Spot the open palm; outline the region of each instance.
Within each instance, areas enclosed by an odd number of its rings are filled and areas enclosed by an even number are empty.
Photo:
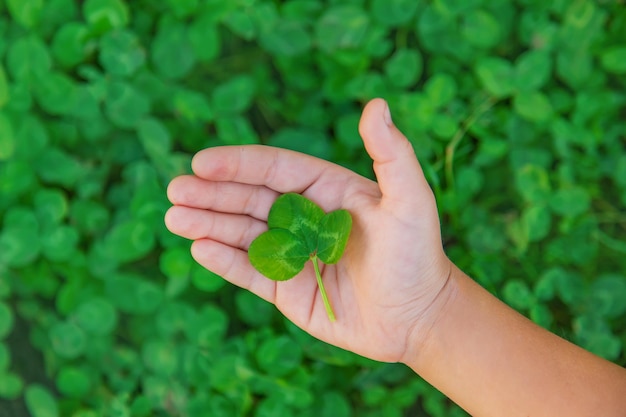
[[[249,290],[277,306],[280,311],[297,325],[322,340],[371,358],[384,361],[400,361],[407,354],[407,346],[418,346],[434,317],[430,310],[445,284],[450,265],[442,250],[436,207],[432,193],[425,180],[410,144],[391,123],[385,101],[375,99],[365,108],[360,127],[365,146],[373,161],[378,183],[362,177],[347,169],[320,159],[287,150],[261,146],[218,147],[201,151],[195,156],[192,164],[195,175],[178,177],[169,186],[168,195],[174,206],[166,214],[166,224],[172,232],[193,240],[192,254],[199,263],[233,283]],[[318,288],[312,264],[308,263],[300,274],[288,281],[278,282],[267,279],[253,268],[247,257],[247,249],[254,238],[267,229],[267,215],[272,204],[279,195],[288,192],[301,193],[328,211],[344,208],[353,216],[353,229],[343,258],[335,265],[321,265],[324,284],[338,320],[333,323],[328,320]]]

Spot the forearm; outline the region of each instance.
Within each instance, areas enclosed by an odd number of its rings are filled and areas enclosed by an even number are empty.
[[[592,354],[539,327],[498,300],[454,266],[441,316],[434,324],[420,352],[406,362],[411,368],[474,416],[554,416],[558,415],[577,416],[623,416],[626,412],[626,370]]]

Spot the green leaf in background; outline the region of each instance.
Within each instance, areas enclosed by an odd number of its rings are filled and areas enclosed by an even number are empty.
[[[9,400],[14,400],[18,398],[22,392],[24,385],[23,379],[18,375],[14,373],[10,372],[0,372],[0,399],[3,398]]]
[[[626,47],[622,46],[617,46],[619,47],[614,47],[603,52],[601,56],[601,62],[603,67],[609,72],[622,75],[626,73]]]
[[[22,80],[26,82],[32,82],[38,74],[43,74],[49,72],[52,66],[52,60],[47,47],[40,38],[32,35],[23,37],[13,42],[7,52],[6,60],[8,73],[16,80]]]
[[[249,12],[249,11],[241,9],[234,9],[225,16],[223,22],[232,32],[244,39],[249,41],[255,38],[257,33],[254,23]]]
[[[374,18],[381,23],[387,26],[397,26],[405,24],[413,19],[419,7],[419,3],[411,0],[374,0],[371,5]]]
[[[90,392],[92,387],[92,378],[88,371],[79,367],[73,366],[65,366],[59,371],[55,382],[58,389],[62,394],[71,398],[82,398]]]
[[[167,78],[178,79],[183,77],[189,73],[195,64],[196,58],[189,37],[187,29],[184,25],[164,19],[160,24],[156,35],[151,46],[151,61],[154,67],[159,74]]]
[[[0,109],[1,109],[6,105],[9,100],[9,86],[7,82],[6,74],[4,68],[2,64],[0,64]]]
[[[349,417],[353,416],[351,404],[347,398],[342,394],[336,391],[331,391],[323,393],[321,400],[321,405],[319,413],[319,417]]]
[[[15,151],[16,145],[13,129],[10,119],[0,112],[0,162],[8,159],[12,156]]]
[[[541,89],[550,79],[552,68],[552,63],[551,58],[548,52],[543,50],[532,50],[524,53],[519,56],[516,61],[514,70],[515,74],[515,86],[518,91],[533,91]]]
[[[44,5],[44,0],[7,0],[7,7],[14,20],[26,28],[34,28],[39,22]]]
[[[474,68],[476,74],[482,85],[489,93],[498,98],[505,97],[511,94],[514,88],[514,68],[510,62],[501,58],[491,57],[487,57],[478,61]]]
[[[199,4],[199,0],[167,0],[166,2],[171,10],[173,11],[175,16],[181,18],[186,17],[193,14],[198,8]]]
[[[532,165],[527,165],[516,173],[515,183],[518,191],[527,202],[538,203],[545,202],[551,197],[551,188],[549,176],[545,169]]]
[[[25,390],[24,397],[27,409],[32,417],[59,417],[59,412],[58,405],[56,400],[49,390],[41,385],[37,384],[30,384]]]
[[[105,294],[109,301],[113,302],[120,311],[125,313],[142,315],[154,313],[162,303],[164,296],[161,286],[132,274],[118,273],[107,279],[105,283]]]
[[[6,344],[2,342],[0,342],[0,374],[1,374],[8,370],[9,367],[11,363],[11,354]]]
[[[332,53],[338,50],[357,48],[363,44],[369,25],[369,16],[361,9],[353,5],[337,5],[327,9],[316,24],[315,31],[315,40],[318,48],[327,53]]]
[[[268,52],[281,56],[294,56],[302,54],[310,50],[313,42],[311,35],[305,26],[300,21],[280,20],[276,24],[272,29],[261,33],[260,38],[260,43]]]
[[[520,280],[509,280],[503,290],[503,297],[506,302],[517,310],[525,310],[530,308],[535,302],[533,294],[526,284],[526,283]]]
[[[424,91],[434,106],[438,108],[445,106],[451,102],[456,97],[457,91],[457,84],[453,77],[444,73],[438,73],[429,78],[424,87]]]
[[[225,83],[217,86],[214,90],[212,96],[212,108],[219,114],[224,115],[242,112],[248,108],[252,102],[256,89],[255,83],[254,79],[249,76],[241,75],[230,79]]]
[[[33,199],[34,208],[40,223],[45,226],[54,225],[58,223],[68,215],[68,203],[66,195],[60,189],[46,188],[37,191]]]
[[[488,12],[484,10],[476,9],[467,13],[462,16],[461,30],[461,34],[468,42],[477,47],[486,49],[496,46],[500,40],[501,36],[501,30],[499,21]]]
[[[310,256],[310,251],[303,241],[296,235],[288,230],[282,229],[274,229],[266,232],[257,237],[250,245],[248,252],[250,261],[255,268],[265,276],[279,281],[291,279],[303,269]]]
[[[200,309],[197,316],[189,324],[186,328],[186,334],[188,339],[193,345],[203,349],[212,349],[216,348],[222,343],[228,329],[228,317],[222,309],[212,304],[207,304]]]
[[[58,115],[64,115],[69,114],[74,107],[77,92],[76,86],[72,80],[63,73],[51,72],[46,74],[42,74],[37,77],[35,84],[35,97],[40,105],[51,114]]]
[[[524,210],[521,217],[522,224],[527,233],[527,236],[530,242],[540,241],[550,234],[551,218],[550,212],[547,207],[539,205],[533,205]]]
[[[576,338],[576,342],[588,350],[608,360],[614,360],[619,354],[622,347],[622,343],[620,339],[613,334],[610,329],[605,320],[598,316],[593,314],[589,314],[576,317],[573,324],[573,328]]]
[[[256,359],[260,367],[265,371],[271,375],[278,376],[283,376],[296,370],[301,364],[303,355],[300,346],[287,336],[283,335],[275,338],[271,338],[267,340],[260,346],[256,352]]]
[[[610,318],[616,318],[622,315],[626,312],[626,303],[623,302],[626,296],[626,276],[615,274],[606,274],[597,278],[592,284],[590,297],[594,314]]]
[[[173,376],[179,367],[176,349],[169,342],[157,339],[153,339],[144,343],[141,356],[144,364],[150,371],[157,375],[169,376]]]
[[[73,314],[76,323],[84,330],[93,335],[105,335],[113,332],[117,324],[118,319],[117,312],[112,304],[105,298],[96,297],[85,301],[81,303]]]
[[[524,118],[532,122],[542,123],[550,120],[553,115],[553,108],[547,96],[540,92],[535,91],[531,92],[521,92],[516,95],[513,100],[513,105],[516,112]]]
[[[48,334],[52,348],[56,354],[63,358],[70,359],[74,359],[82,355],[85,351],[87,344],[87,336],[83,330],[75,324],[68,322],[58,322],[51,326]]]
[[[121,0],[86,0],[83,4],[83,15],[85,19],[94,30],[99,33],[108,31],[110,29],[123,27],[128,24],[130,17],[129,10],[126,4]]]
[[[155,237],[153,229],[150,224],[140,221],[130,220],[117,225],[107,233],[103,242],[106,250],[112,258],[122,262],[127,262],[139,259],[147,254],[153,249],[155,242]]]
[[[82,62],[85,58],[88,52],[88,27],[83,24],[76,22],[69,22],[65,24],[56,32],[52,41],[51,51],[55,60],[65,67],[72,67]]]
[[[580,48],[573,50],[566,49],[557,51],[556,66],[556,73],[567,85],[573,89],[577,89],[583,87],[593,75],[593,58],[590,52],[584,48]]]
[[[235,295],[235,302],[237,310],[237,317],[250,326],[257,327],[264,326],[269,324],[274,316],[275,309],[273,305],[250,292],[241,290],[243,291],[237,291]]]
[[[179,90],[175,95],[173,101],[173,107],[176,112],[181,117],[191,122],[210,122],[215,118],[207,97],[199,93],[185,90]]]
[[[6,338],[11,332],[13,328],[14,320],[12,309],[4,302],[0,301],[0,340]]]
[[[397,49],[390,58],[385,61],[384,68],[385,74],[390,83],[395,86],[402,88],[410,87],[411,85],[415,84],[422,74],[423,66],[423,58],[417,49]]]
[[[216,119],[216,129],[221,140],[225,144],[232,145],[255,144],[260,143],[260,139],[251,124],[248,118],[240,116],[223,116]]]
[[[133,86],[124,82],[113,81],[110,85],[108,90],[105,105],[105,112],[109,119],[118,127],[130,129],[135,127],[143,117],[149,113],[150,109],[150,103],[147,97],[143,93]]]
[[[140,68],[144,65],[146,57],[145,51],[139,41],[133,33],[124,29],[118,29],[107,33],[100,39],[100,48],[99,61],[104,68],[109,74],[121,76],[131,76]]]
[[[550,201],[550,205],[554,212],[561,215],[573,217],[587,212],[590,207],[591,199],[587,191],[580,187],[570,187],[568,188],[560,188],[553,194]]]
[[[10,266],[18,267],[27,265],[39,256],[40,244],[38,237],[39,233],[39,224],[35,214],[30,210],[20,206],[12,208],[5,212],[3,223],[3,228],[0,232],[0,265],[4,264]]]
[[[284,148],[313,155],[319,158],[326,158],[331,155],[331,151],[327,136],[323,133],[317,130],[304,128],[299,129],[287,128],[282,128],[268,139],[267,144],[273,146]]]
[[[140,141],[147,155],[153,160],[166,157],[171,150],[172,142],[170,134],[166,127],[158,119],[152,118],[145,118],[139,122],[137,129],[137,133]]]
[[[52,184],[56,184],[65,187],[70,188],[80,179],[82,170],[80,163],[70,154],[56,147],[51,147],[37,159],[35,166],[35,170],[40,178],[45,182]]]
[[[188,30],[189,41],[193,50],[194,54],[198,60],[205,62],[211,61],[217,57],[221,50],[221,38],[217,23],[213,15],[209,12],[202,14],[194,20]]]
[[[205,292],[215,292],[217,291],[226,285],[226,281],[218,275],[198,265],[193,265],[191,269],[191,281],[194,286],[198,289]]]
[[[42,231],[41,242],[41,247],[42,253],[48,260],[59,262],[70,260],[74,255],[79,241],[79,232],[73,227],[65,225],[57,225],[53,227]]]

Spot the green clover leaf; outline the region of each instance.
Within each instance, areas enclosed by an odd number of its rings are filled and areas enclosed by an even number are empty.
[[[273,280],[282,281],[295,277],[304,267],[309,259],[313,263],[319,288],[330,320],[334,322],[335,318],[322,282],[318,259],[327,264],[336,264],[343,254],[350,234],[352,223],[351,215],[345,210],[337,210],[326,214],[319,206],[299,194],[287,193],[278,198],[271,207],[268,217],[268,230],[260,235],[251,243],[248,253],[251,264],[263,275]]]

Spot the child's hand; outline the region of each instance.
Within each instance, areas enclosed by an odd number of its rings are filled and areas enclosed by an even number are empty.
[[[409,142],[393,125],[385,101],[377,99],[369,103],[363,113],[359,129],[367,151],[373,160],[378,184],[337,165],[309,156],[286,150],[260,146],[219,147],[203,150],[196,155],[192,165],[195,176],[185,176],[174,179],[167,190],[173,205],[166,215],[166,224],[172,232],[193,240],[192,255],[199,263],[233,283],[249,290],[274,304],[290,320],[319,339],[376,360],[395,362],[414,356],[439,312],[451,266],[442,249],[436,203]],[[338,321],[331,323],[326,314],[311,264],[307,263],[303,272],[288,282],[276,282],[265,278],[250,265],[246,251],[253,239],[267,229],[266,220],[273,201],[282,193],[299,192],[328,211],[344,208],[352,214],[354,224],[345,254],[337,265],[322,265],[322,277]]]

